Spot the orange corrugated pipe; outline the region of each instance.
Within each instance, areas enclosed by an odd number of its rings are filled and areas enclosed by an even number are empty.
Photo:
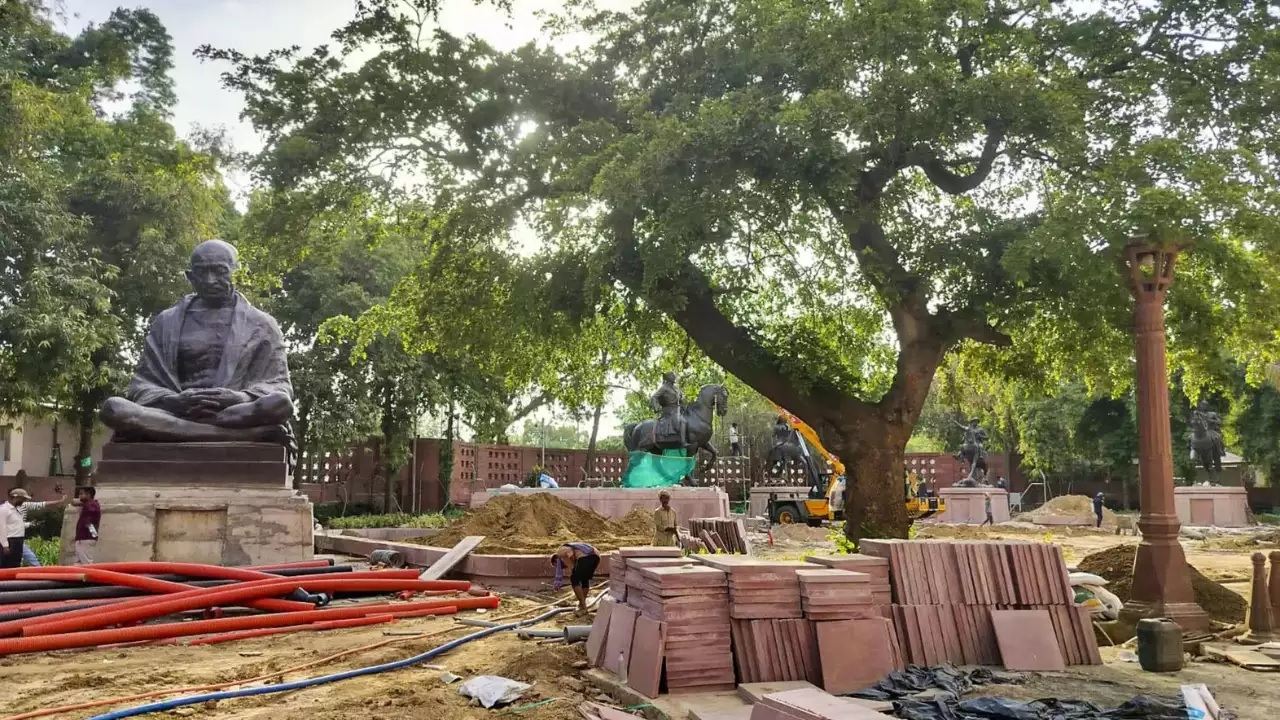
[[[287,578],[270,576],[269,579],[252,581],[228,587],[216,588],[195,588],[183,585],[183,591],[163,596],[169,599],[192,597],[214,590],[225,590],[257,586],[266,583],[287,583],[292,581],[293,585],[276,594],[283,594],[303,585],[311,586],[312,582],[302,582],[312,578]],[[26,625],[37,625],[42,621],[61,620],[89,615],[99,612],[97,607],[69,611],[48,617],[0,622],[0,637],[19,634]],[[342,575],[346,578],[408,579],[417,575],[417,570],[408,570],[348,573]],[[125,599],[111,605],[113,610],[124,610],[148,605],[157,599],[155,596]],[[311,605],[307,607],[294,609],[311,609]],[[210,606],[200,606],[192,609],[197,609]]]
[[[160,574],[175,572],[164,567],[182,566],[190,568],[268,572],[275,569],[331,566],[330,562],[323,560],[314,560],[251,566],[236,568],[225,568],[221,566],[190,563],[178,563],[143,561],[131,562],[115,562],[68,566],[44,566],[40,568],[22,568],[0,569],[0,580],[9,580],[16,579],[16,574],[38,571],[80,572],[87,568],[131,573]],[[213,577],[204,575],[195,575],[195,577]]]
[[[20,580],[36,580],[81,583],[86,582],[86,575],[82,572],[73,573],[69,572],[40,572],[41,568],[26,568],[22,572],[15,573],[15,579]],[[54,568],[61,571],[64,568]]]
[[[456,626],[450,626],[420,635],[386,638],[367,645],[346,649],[328,656],[262,675],[211,684],[156,690],[124,696],[112,697],[54,707],[48,707],[2,718],[0,720],[25,720],[76,711],[177,694],[213,691],[279,678],[287,674],[323,665],[359,653],[426,637],[433,637],[462,629]],[[509,613],[492,618],[494,622],[527,615],[551,607],[554,603]]]
[[[86,577],[97,583],[137,589],[159,594],[171,594],[198,589],[186,584],[116,571],[106,570],[85,566],[81,577]],[[268,598],[254,601],[249,606],[262,610],[276,612],[300,611],[314,608],[311,604],[299,602]],[[242,571],[237,569],[223,568],[228,571],[227,576],[221,579],[246,580],[284,580],[282,577],[254,571]],[[43,579],[57,573],[45,573],[37,569],[31,573],[32,579]]]
[[[381,614],[357,618],[327,621],[273,628],[261,628],[234,632],[230,632],[191,639],[173,638],[160,641],[154,644],[177,644],[189,646],[218,644],[279,634],[307,631],[318,631],[356,627],[393,622],[396,616]]]
[[[401,605],[378,604],[345,608],[208,620],[158,624],[30,637],[0,639],[0,655],[92,647],[98,645],[214,633],[270,627],[281,627],[325,619],[339,620],[372,615],[397,615],[401,613],[436,614],[450,614],[460,609],[497,607],[497,598],[468,598],[455,600],[426,601]]]
[[[201,588],[194,592],[144,598],[144,604],[125,607],[118,605],[74,611],[44,618],[11,622],[24,623],[20,629],[24,636],[47,635],[85,630],[148,620],[183,611],[244,602],[289,591],[301,584],[296,579],[287,578],[273,581],[256,581],[223,588]],[[467,581],[426,581],[395,579],[390,580],[324,576],[305,579],[308,590],[335,590],[385,592],[394,592],[400,590],[438,590],[455,589],[462,592],[470,587]]]

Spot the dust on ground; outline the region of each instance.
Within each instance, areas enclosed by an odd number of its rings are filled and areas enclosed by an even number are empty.
[[[433,637],[413,638],[285,675],[286,682],[409,658],[479,629],[458,625],[449,617],[403,619],[393,624],[322,632],[308,632],[205,646],[147,646],[114,650],[65,651],[0,659],[0,673],[6,680],[5,700],[0,701],[0,716],[33,710],[154,691],[225,682],[237,678],[246,679],[307,663],[339,652],[390,639],[383,631],[441,633]],[[585,699],[598,699],[573,666],[586,659],[582,645],[542,645],[507,632],[474,641],[424,664],[291,692],[275,693],[178,709],[172,714],[199,718],[263,720],[493,720],[499,712],[471,706],[458,692],[458,684],[448,685],[441,680],[442,671],[426,667],[433,664],[465,678],[485,674],[503,675],[534,685],[517,706],[558,698],[551,703],[519,712],[519,718],[533,720],[581,720],[575,707]],[[192,692],[60,714],[56,718],[88,718],[113,710],[198,693]],[[499,609],[486,614],[463,613],[483,619],[534,607],[534,602],[506,598]],[[567,613],[548,623],[546,627],[591,622]]]
[[[628,546],[652,544],[654,530],[652,509],[636,508],[619,520],[613,521],[593,511],[576,506],[549,493],[499,495],[474,511],[464,516],[428,539],[413,541],[437,547],[452,547],[468,535],[484,535],[486,540],[473,552],[481,555],[504,554],[551,554],[566,542],[589,542],[601,552]]]
[[[1032,511],[1018,515],[1016,519],[1022,521],[1036,523],[1057,518],[1095,517],[1091,498],[1081,495],[1065,495],[1054,498]],[[1103,526],[1116,526],[1117,514],[1103,507]]]

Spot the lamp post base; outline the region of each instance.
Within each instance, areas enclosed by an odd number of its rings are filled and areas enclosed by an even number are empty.
[[[1136,625],[1137,619],[1163,617],[1175,622],[1186,632],[1206,630],[1212,625],[1208,614],[1196,603],[1191,578],[1191,571],[1176,535],[1161,537],[1164,533],[1155,532],[1155,537],[1147,533],[1138,547],[1134,567],[1131,600],[1126,602],[1121,612],[1121,618]],[[1161,523],[1159,518],[1143,518],[1139,523],[1148,532],[1171,523]],[[1176,529],[1176,517],[1172,524]]]

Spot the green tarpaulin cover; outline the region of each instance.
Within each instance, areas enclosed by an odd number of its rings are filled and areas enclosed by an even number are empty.
[[[641,450],[630,453],[628,466],[622,481],[622,486],[629,488],[643,488],[677,486],[683,478],[692,473],[697,461],[696,457],[687,457],[682,450],[666,450],[661,457]]]

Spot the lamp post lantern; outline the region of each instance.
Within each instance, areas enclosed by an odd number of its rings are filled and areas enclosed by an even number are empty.
[[[1125,605],[1122,615],[1132,621],[1148,617],[1163,617],[1174,621],[1185,631],[1208,629],[1210,622],[1207,613],[1196,603],[1189,568],[1178,540],[1180,524],[1175,510],[1164,313],[1166,293],[1173,280],[1174,268],[1179,248],[1158,246],[1143,236],[1133,238],[1125,250],[1127,276],[1135,299],[1134,312],[1141,514],[1138,524],[1143,536],[1136,554],[1130,600]]]

